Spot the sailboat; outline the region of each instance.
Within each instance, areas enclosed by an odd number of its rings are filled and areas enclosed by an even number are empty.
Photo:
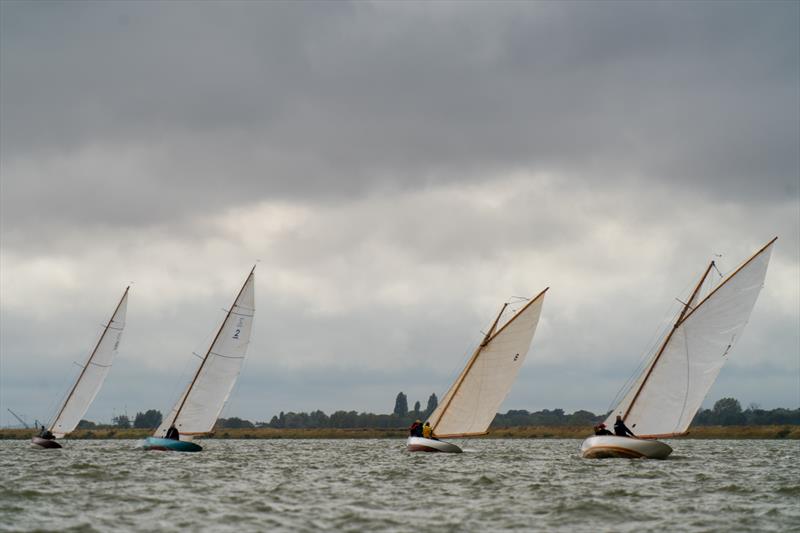
[[[435,438],[409,437],[407,443],[407,451],[459,453],[463,450],[458,445],[440,439],[485,435],[498,410],[511,388],[529,350],[540,316],[546,288],[526,304],[498,329],[498,325],[509,304],[505,303],[489,329],[462,371],[428,420]]]
[[[129,287],[126,287],[121,298],[95,346],[81,370],[75,382],[46,430],[55,438],[61,438],[75,429],[99,391],[111,367],[118,349],[125,323]],[[31,443],[31,447],[39,449],[53,449],[63,447],[53,438],[43,438],[39,436],[34,436]]]
[[[202,447],[191,441],[196,436],[210,433],[231,392],[240,372],[248,348],[255,309],[254,300],[254,266],[240,290],[189,384],[171,411],[151,437],[147,437],[141,444],[145,450],[166,450],[192,452],[201,451]],[[178,429],[179,440],[166,438],[168,430],[173,425]]]
[[[658,439],[684,435],[740,336],[750,316],[764,283],[775,237],[745,262],[702,296],[701,289],[706,285],[715,263],[711,261],[652,358],[604,423],[611,426],[618,415],[638,438],[611,436],[594,436],[586,439],[581,446],[582,457],[590,458],[621,457],[666,459],[673,449]]]

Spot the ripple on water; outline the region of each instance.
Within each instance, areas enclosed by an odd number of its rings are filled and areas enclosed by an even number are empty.
[[[407,454],[402,440],[326,441],[213,441],[204,442],[205,451],[198,454],[148,453],[134,447],[133,441],[72,441],[58,452],[33,451],[19,441],[0,441],[0,530],[59,529],[69,531],[181,531],[189,529],[224,531],[301,530],[361,531],[366,530],[418,531],[420,522],[432,522],[441,531],[532,529],[555,531],[605,531],[673,530],[696,531],[788,531],[800,524],[800,484],[800,447],[793,441],[675,441],[676,454],[667,461],[621,460],[586,460],[578,457],[579,440],[473,440],[464,454]],[[42,480],[49,480],[54,488],[42,489]]]

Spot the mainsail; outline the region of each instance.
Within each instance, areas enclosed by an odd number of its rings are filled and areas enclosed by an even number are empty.
[[[467,365],[428,420],[436,437],[459,437],[485,434],[505,398],[510,390],[528,351],[539,320],[546,288],[522,308],[496,332],[497,325],[506,305],[501,311],[491,328],[473,354]]]
[[[695,305],[700,289],[714,264],[709,265],[695,290],[679,315],[672,329],[665,337],[659,349],[628,392],[606,421],[606,425],[612,425],[617,415],[622,416],[626,423],[638,436],[654,438],[668,437],[685,433],[737,341],[750,316],[764,282],[775,237]]]
[[[56,437],[60,438],[74,430],[99,391],[111,367],[119,345],[125,323],[129,286],[124,292],[110,320],[106,325],[94,349],[82,369],[77,379],[50,425],[49,429]]]
[[[249,343],[254,313],[254,267],[251,271],[223,322],[190,383],[175,406],[156,431],[153,436],[164,437],[168,428],[174,423],[183,437],[207,433],[211,431],[239,375]]]

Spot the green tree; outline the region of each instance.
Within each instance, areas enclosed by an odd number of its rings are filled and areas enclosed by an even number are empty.
[[[239,429],[240,428],[254,428],[255,426],[251,421],[242,419],[238,417],[232,417],[227,419],[223,418],[218,419],[216,423],[216,427],[221,428]]]
[[[393,413],[398,416],[405,417],[408,413],[408,403],[406,395],[402,391],[397,396]]]
[[[429,398],[427,404],[426,411],[426,416],[429,415],[437,408],[438,404],[438,399],[436,394],[432,393]]]
[[[744,424],[745,418],[739,401],[733,398],[722,398],[715,403],[712,410],[716,423],[723,426],[738,425]]]
[[[419,401],[416,401],[414,405],[414,412],[415,416],[419,416],[421,407],[421,405]]]
[[[113,426],[126,429],[131,427],[131,423],[129,417],[126,415],[119,415],[112,418],[112,424]]]
[[[138,428],[156,428],[161,424],[163,417],[161,412],[157,410],[151,409],[143,413],[138,411],[133,421],[133,427]]]
[[[96,427],[96,425],[94,422],[83,419],[81,420],[80,420],[77,426],[77,429],[87,429]]]

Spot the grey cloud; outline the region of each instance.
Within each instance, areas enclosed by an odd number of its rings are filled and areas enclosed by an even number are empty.
[[[798,6],[792,3],[716,4],[548,3],[430,7],[420,3],[401,9],[380,4],[300,3],[149,4],[3,4],[2,88],[4,197],[40,198],[42,208],[33,213],[5,200],[6,224],[34,217],[83,224],[109,219],[108,203],[120,223],[137,224],[259,198],[344,198],[386,185],[404,188],[444,181],[462,182],[517,169],[569,173],[577,184],[635,178],[653,183],[671,182],[713,197],[742,201],[781,201],[798,194],[800,127]],[[83,164],[75,158],[89,146],[118,158],[133,153],[136,175],[118,175],[109,162]],[[41,168],[21,169],[16,163],[53,158],[64,156],[45,170],[65,176],[61,181],[40,179]],[[104,189],[107,179],[126,189],[110,196]]]
[[[720,252],[727,271],[775,234],[780,236],[764,293],[738,354],[764,385],[734,363],[713,391],[768,405],[785,405],[796,376],[800,151],[799,6],[795,3],[309,3],[0,3],[0,249],[2,405],[30,404],[45,412],[63,372],[89,348],[93,331],[128,280],[135,280],[121,359],[92,412],[107,418],[109,408],[168,408],[193,350],[200,350],[248,266],[259,257],[256,331],[245,372],[229,413],[261,419],[281,409],[382,409],[400,389],[421,400],[444,389],[503,298],[552,286],[532,353],[505,408],[604,408],[642,355],[667,306],[698,274],[709,255]]]

